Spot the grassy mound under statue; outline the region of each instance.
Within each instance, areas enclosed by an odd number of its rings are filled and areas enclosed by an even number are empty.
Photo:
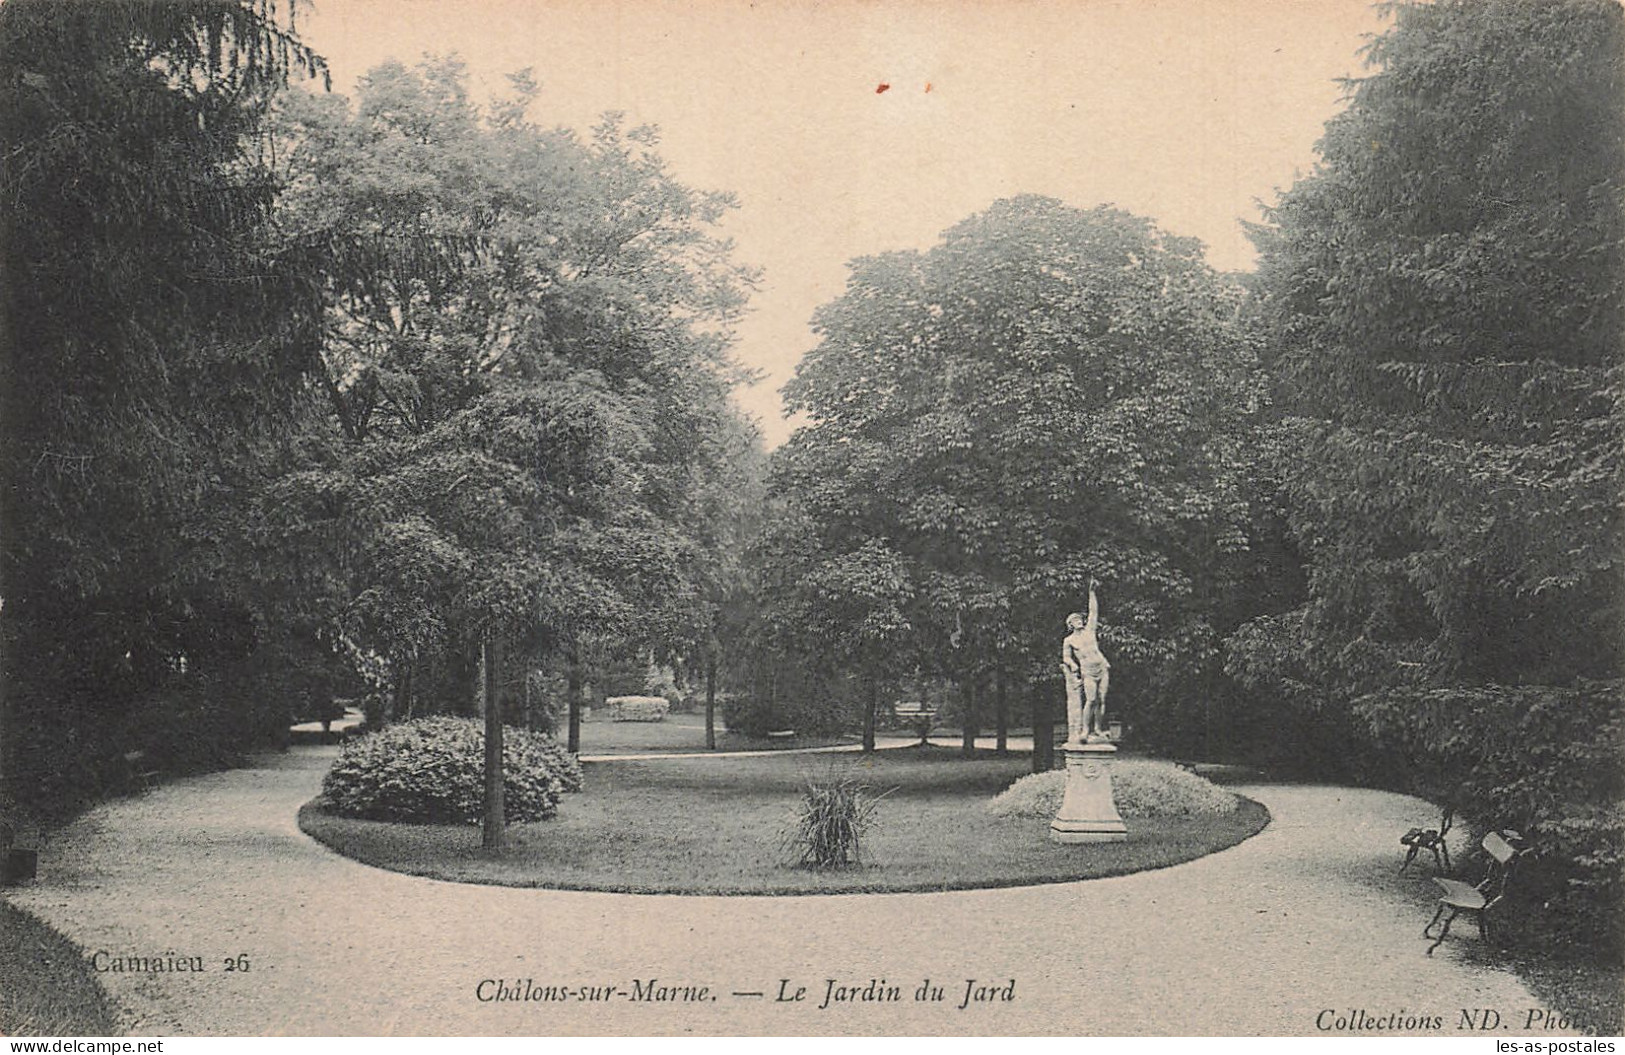
[[[1115,762],[1111,771],[1115,803],[1122,815],[1145,817],[1192,817],[1224,815],[1239,809],[1242,799],[1197,775],[1168,762],[1132,759]],[[986,804],[986,809],[993,817],[1053,819],[1061,804],[1066,786],[1066,771],[1056,770],[1023,777]]]

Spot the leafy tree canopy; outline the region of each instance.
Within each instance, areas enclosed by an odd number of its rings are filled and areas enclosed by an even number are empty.
[[[276,469],[281,440],[296,420],[316,344],[317,317],[306,308],[298,262],[279,256],[266,233],[274,186],[263,152],[265,109],[289,76],[325,73],[294,32],[293,7],[264,0],[200,2],[14,0],[0,7],[0,373],[0,594],[4,600],[7,787],[58,805],[90,789],[102,755],[115,751],[139,704],[239,665],[263,638],[262,597],[245,550],[248,499]],[[191,737],[212,751],[215,724]]]
[[[1145,674],[1161,671],[1162,688],[1199,668],[1213,647],[1211,586],[1228,558],[1246,547],[1242,426],[1262,405],[1252,351],[1232,324],[1240,291],[1203,264],[1199,242],[1164,234],[1148,221],[1108,207],[1085,210],[1031,195],[1003,201],[951,228],[933,249],[857,259],[845,293],[814,318],[821,339],[786,390],[788,405],[813,419],[775,457],[776,485],[811,522],[805,577],[813,610],[831,609],[840,593],[864,615],[835,622],[881,642],[904,633],[926,667],[960,679],[997,661],[1053,678],[1056,643],[1067,611],[1082,608],[1091,575],[1102,581],[1110,623],[1103,636],[1113,654]]]
[[[514,77],[512,97],[482,110],[467,97],[465,72],[455,61],[431,59],[414,68],[385,63],[363,79],[358,100],[290,98],[283,125],[286,188],[279,216],[287,243],[326,262],[323,382],[336,428],[315,464],[272,496],[286,538],[344,535],[353,542],[333,576],[330,612],[351,639],[403,666],[461,648],[484,634],[560,645],[595,636],[650,636],[671,643],[687,633],[714,549],[717,488],[741,454],[741,426],[726,394],[742,374],[728,356],[732,325],[754,279],[713,229],[732,199],[689,190],[665,172],[653,129],[628,129],[612,114],[587,139],[528,120],[535,90],[526,74]]]
[[[1229,641],[1229,669],[1252,687],[1316,718],[1307,728],[1355,738],[1331,745],[1341,756],[1373,742],[1399,761],[1384,777],[1454,804],[1485,824],[1515,824],[1571,869],[1547,902],[1582,929],[1596,929],[1595,910],[1619,911],[1622,828],[1617,769],[1600,760],[1618,751],[1625,614],[1620,579],[1625,532],[1620,501],[1625,405],[1619,356],[1625,337],[1625,16],[1605,0],[1446,0],[1394,6],[1395,26],[1369,49],[1373,73],[1351,84],[1346,111],[1327,126],[1316,171],[1283,194],[1255,235],[1262,254],[1254,313],[1284,414],[1267,448],[1285,454],[1267,469],[1308,574],[1297,608],[1250,622]]]
[[[1284,194],[1257,235],[1262,254],[1256,310],[1281,387],[1287,506],[1312,574],[1308,606],[1292,618],[1302,656],[1314,656],[1338,695],[1392,685],[1491,681],[1535,683],[1619,674],[1621,518],[1619,349],[1625,345],[1625,212],[1620,173],[1625,172],[1625,34],[1617,5],[1586,0],[1536,5],[1493,1],[1398,6],[1396,26],[1369,51],[1377,72],[1351,86],[1348,109],[1328,126],[1317,171]]]

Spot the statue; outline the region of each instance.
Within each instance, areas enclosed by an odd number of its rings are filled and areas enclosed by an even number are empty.
[[[1087,619],[1080,613],[1071,613],[1066,621],[1069,632],[1063,643],[1062,666],[1065,678],[1068,706],[1068,745],[1100,742],[1106,739],[1105,704],[1109,682],[1109,663],[1101,652],[1097,641],[1098,605],[1095,580],[1090,578]]]

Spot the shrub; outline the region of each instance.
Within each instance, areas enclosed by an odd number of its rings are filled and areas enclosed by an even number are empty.
[[[782,695],[775,698],[762,694],[749,692],[719,699],[727,730],[760,739],[774,731],[793,730],[803,736],[824,736],[835,735],[861,727],[861,704],[843,683],[811,686],[804,695]]]
[[[1229,813],[1239,805],[1237,797],[1203,778],[1167,762],[1126,760],[1113,763],[1112,773],[1114,800],[1120,812],[1127,815],[1147,817],[1191,816]],[[996,817],[1053,817],[1059,809],[1064,793],[1066,777],[1065,771],[1057,770],[1023,777],[986,804],[987,810]]]
[[[861,863],[861,843],[863,834],[872,826],[879,796],[873,795],[869,787],[853,777],[832,774],[824,779],[807,777],[794,826],[785,834],[785,843],[799,867],[832,868]]]
[[[538,759],[549,768],[559,781],[565,793],[580,793],[584,787],[584,775],[581,765],[565,744],[551,735],[525,730],[513,730],[525,743],[529,759]],[[508,727],[504,729],[504,751],[505,763],[509,756],[511,734]],[[481,734],[481,747],[483,753],[483,728]],[[511,772],[511,767],[505,764],[505,769]]]
[[[406,721],[347,743],[324,779],[323,792],[331,812],[370,819],[438,823],[478,823],[484,803],[484,734],[482,722],[474,719],[437,717]],[[511,822],[534,821],[554,816],[561,794],[582,788],[580,764],[556,741],[546,735],[508,727],[503,736],[505,818]]]
[[[515,706],[514,714],[523,713],[523,722],[529,730],[550,734],[556,733],[568,714],[569,696],[569,683],[567,677],[557,672],[532,669],[525,673],[526,684],[521,694],[523,702]]]
[[[605,700],[612,721],[633,721],[644,722],[663,721],[670,709],[670,702],[661,696],[641,696],[636,695],[610,697]]]
[[[765,697],[752,694],[740,694],[721,697],[720,704],[724,723],[729,731],[755,738],[765,737],[769,732],[789,728],[787,712]]]

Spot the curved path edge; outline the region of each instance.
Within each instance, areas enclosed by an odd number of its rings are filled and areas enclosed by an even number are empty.
[[[303,749],[259,758],[248,768],[193,778],[96,809],[56,835],[42,848],[40,880],[7,896],[107,962],[137,956],[201,963],[203,971],[100,973],[134,1033],[183,1035],[1024,1034],[1097,1035],[1469,1035],[1457,1029],[1464,1011],[1494,1010],[1512,1036],[1543,1008],[1514,975],[1494,965],[1468,929],[1428,957],[1419,931],[1430,913],[1432,885],[1419,875],[1398,876],[1397,835],[1432,812],[1420,801],[1368,789],[1258,784],[1234,789],[1264,804],[1274,819],[1261,833],[1214,855],[1149,873],[1039,886],[928,893],[758,898],[618,894],[461,885],[383,871],[343,858],[298,830],[296,810],[317,792],[331,749]],[[820,1002],[845,990],[899,998]],[[781,986],[807,988],[803,1001],[776,1001]],[[482,999],[524,993],[561,999]]]

